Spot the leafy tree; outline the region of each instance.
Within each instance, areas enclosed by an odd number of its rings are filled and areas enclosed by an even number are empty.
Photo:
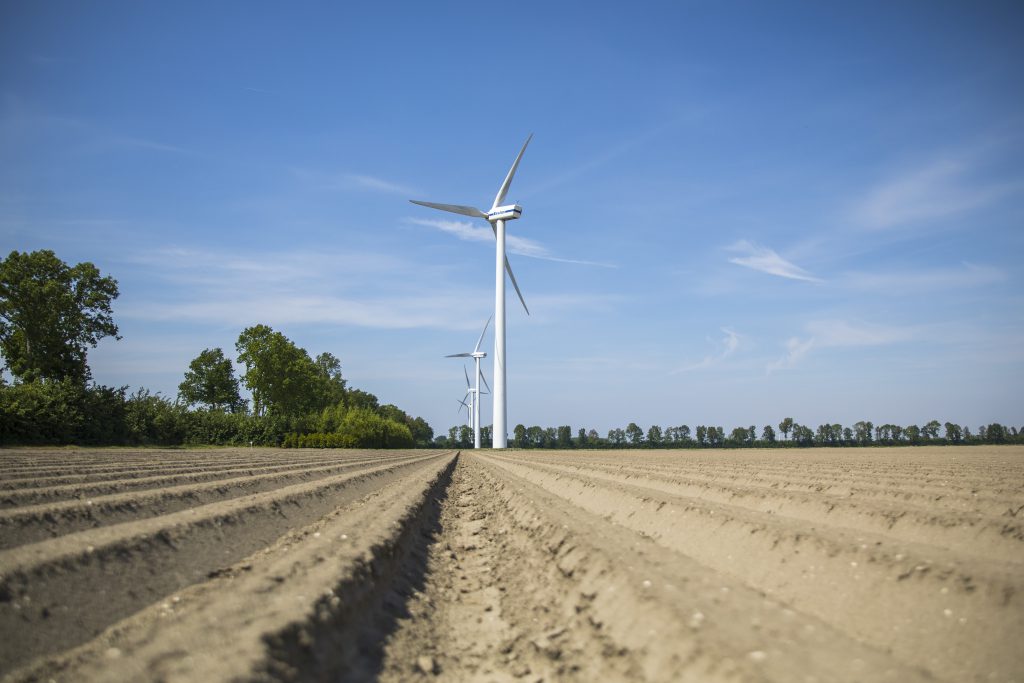
[[[577,447],[582,448],[587,445],[587,434],[585,428],[581,427],[578,431],[577,440]]]
[[[544,430],[540,427],[535,425],[527,428],[527,443],[529,448],[544,448],[545,437]]]
[[[662,445],[663,440],[663,436],[661,427],[657,425],[653,425],[648,429],[647,436],[647,442],[650,447],[656,448]]]
[[[922,434],[924,438],[930,440],[939,438],[939,430],[941,426],[938,420],[931,420],[921,428]]]
[[[776,439],[776,435],[774,430],[771,425],[765,425],[762,432],[762,440],[769,444],[775,443]]]
[[[706,445],[707,441],[707,434],[708,430],[704,425],[700,425],[696,427],[696,440],[698,445],[702,446]]]
[[[993,423],[985,427],[985,434],[983,438],[990,443],[1003,443],[1007,441],[1008,433],[1007,429],[999,423]]]
[[[907,438],[911,443],[916,444],[920,442],[921,438],[922,430],[916,425],[910,425],[905,428],[904,432]]]
[[[460,425],[458,432],[458,443],[460,448],[470,448],[473,444],[473,440],[474,436],[473,432],[468,425]]]
[[[239,395],[239,385],[230,359],[225,357],[222,349],[218,348],[206,349],[193,359],[183,381],[179,386],[179,394],[187,405],[201,404],[210,408],[232,412],[243,412],[245,404]]]
[[[314,361],[318,369],[322,380],[321,387],[323,395],[320,399],[321,405],[332,405],[345,401],[346,380],[342,377],[340,360],[327,351],[318,355]]]
[[[572,435],[571,426],[566,425],[557,427],[556,443],[558,448],[563,449],[567,449],[572,447]]]
[[[375,411],[379,409],[379,399],[371,393],[357,389],[350,389],[345,394],[345,402],[348,407],[353,408],[363,408]]]
[[[870,445],[872,438],[873,424],[869,421],[858,421],[853,425],[855,439],[862,445]]]
[[[792,418],[788,417],[780,422],[779,426],[779,430],[788,440],[788,435],[793,428],[794,422]]]
[[[854,434],[852,429],[848,427],[843,429],[843,439],[846,444],[850,444],[854,443],[855,439]]]
[[[631,445],[636,446],[640,445],[643,441],[643,430],[635,423],[631,422],[627,426],[625,430],[626,437]]]
[[[740,445],[744,444],[748,441],[749,433],[748,429],[745,427],[735,427],[732,431],[728,440]]]
[[[516,425],[513,431],[513,442],[515,447],[520,448],[527,448],[527,429],[522,423]]]
[[[948,443],[959,443],[963,438],[963,432],[960,426],[954,423],[946,422],[944,426],[945,428],[945,438]]]
[[[620,446],[626,442],[626,436],[624,431],[620,428],[615,428],[608,431],[608,441],[616,447]]]
[[[62,380],[67,378],[83,384],[91,377],[87,362],[87,347],[95,348],[100,340],[109,336],[119,339],[117,326],[113,323],[111,302],[119,296],[117,282],[111,277],[102,277],[99,270],[89,261],[70,267],[48,249],[28,253],[13,251],[0,264],[0,350],[11,373],[23,382],[37,379]]]
[[[322,373],[304,349],[298,347],[282,334],[265,325],[260,324],[243,330],[236,343],[239,359],[247,368],[243,380],[252,393],[254,414],[261,416],[273,413],[288,416],[300,415],[323,407],[321,402],[325,393]]]
[[[587,435],[588,442],[593,445],[597,445],[600,439],[598,432],[594,429],[590,429]]]

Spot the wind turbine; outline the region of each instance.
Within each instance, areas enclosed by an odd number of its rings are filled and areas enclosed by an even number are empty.
[[[470,357],[475,360],[475,388],[471,387],[467,372],[466,374],[467,392],[473,395],[473,414],[474,448],[481,449],[480,420],[480,381],[483,377],[480,365],[482,359],[486,357],[486,352],[481,352],[480,347],[491,319],[489,317],[473,351],[448,355],[447,358],[465,358]],[[485,386],[487,379],[483,379]]]
[[[523,208],[517,204],[502,205],[524,152],[532,138],[532,133],[527,139],[498,191],[490,210],[486,213],[474,207],[409,200],[416,204],[444,211],[486,220],[490,223],[496,239],[495,312],[494,388],[493,413],[493,448],[507,448],[506,350],[505,281],[504,274],[506,271],[527,314],[528,310],[505,253],[505,221],[519,219]]]

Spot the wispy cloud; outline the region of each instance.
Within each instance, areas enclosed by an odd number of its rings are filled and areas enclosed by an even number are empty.
[[[368,174],[347,172],[341,173],[333,173],[297,167],[287,169],[295,178],[313,189],[323,191],[347,191],[379,193],[411,197],[420,194],[417,188]]]
[[[965,289],[986,286],[1006,281],[1009,276],[1004,270],[992,266],[980,265],[965,262],[957,267],[936,268],[887,272],[851,272],[846,274],[844,279],[846,284],[855,289],[903,295],[954,289]]]
[[[672,375],[706,368],[717,364],[734,354],[740,345],[740,336],[732,330],[724,327],[720,330],[725,336],[720,339],[717,343],[719,347],[717,353],[707,355],[701,360],[674,370],[668,374]]]
[[[766,371],[770,373],[775,371],[795,367],[812,349],[840,348],[882,346],[911,341],[919,336],[919,330],[909,327],[883,326],[863,323],[855,324],[845,320],[821,320],[809,322],[805,327],[810,336],[804,338],[793,336],[785,342],[785,354],[767,366]]]
[[[821,282],[821,280],[789,261],[785,259],[772,249],[746,240],[740,240],[729,246],[726,250],[742,254],[731,258],[729,262],[768,274],[789,279],[812,282]]]
[[[802,340],[797,337],[792,337],[785,342],[786,354],[766,367],[766,371],[770,373],[780,369],[793,368],[814,346],[816,341],[814,337],[807,338]]]
[[[417,194],[417,190],[411,187],[372,176],[360,174],[346,174],[341,177],[343,185],[351,189],[357,189],[373,191],[409,196]]]
[[[493,243],[495,238],[492,228],[468,222],[451,220],[409,218],[409,222],[414,224],[437,229],[465,241]],[[619,267],[613,264],[582,260],[564,258],[553,255],[547,248],[536,241],[514,235],[506,235],[506,247],[509,252],[526,257],[557,262],[612,268]]]
[[[871,190],[855,209],[854,217],[864,227],[877,230],[886,229],[933,220],[939,220],[990,204],[1012,192],[1020,191],[1024,185],[1020,181],[989,184],[980,183],[972,179],[969,167],[964,163],[946,159],[906,172],[883,183]]]

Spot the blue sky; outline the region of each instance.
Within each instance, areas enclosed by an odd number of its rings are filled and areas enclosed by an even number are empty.
[[[508,299],[509,422],[608,429],[628,424],[776,424],[786,415],[811,426],[826,421],[1024,423],[1024,87],[1024,6],[1017,2],[953,3],[467,3],[29,3],[0,1],[0,249],[52,249],[67,262],[90,260],[121,283],[114,313],[124,339],[105,341],[89,355],[96,381],[174,394],[189,361],[208,346],[232,351],[239,331],[250,324],[267,323],[313,353],[332,351],[352,383],[427,419],[439,433],[455,422],[463,370],[444,354],[470,350],[493,307],[493,242],[487,223],[410,205],[409,198],[487,207],[527,134],[535,133],[508,197],[524,206],[523,219],[509,224],[511,261],[533,315]]]

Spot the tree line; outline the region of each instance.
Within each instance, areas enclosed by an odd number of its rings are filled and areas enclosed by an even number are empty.
[[[736,427],[727,434],[722,426],[698,425],[692,430],[688,425],[664,427],[652,424],[646,431],[633,421],[624,428],[613,428],[603,437],[594,429],[579,428],[574,436],[571,426],[548,427],[515,425],[511,445],[516,448],[591,449],[622,448],[807,447],[851,447],[907,445],[986,444],[1024,443],[1024,428],[1008,427],[995,423],[980,426],[973,434],[969,427],[949,422],[930,421],[923,426],[886,424],[875,425],[870,421],[859,421],[848,427],[838,424],[822,424],[814,428],[800,424],[788,416],[777,425]],[[472,433],[467,425],[451,427],[446,435],[438,436],[434,441],[439,447],[468,448],[472,446]],[[490,425],[481,428],[481,445],[490,446],[492,430]]]
[[[14,381],[9,384],[0,375],[0,444],[177,445],[257,445],[323,447],[432,447],[434,432],[426,421],[359,389],[349,387],[342,375],[340,360],[328,351],[313,357],[281,333],[261,323],[242,330],[234,347],[245,374],[236,378],[232,362],[221,348],[206,348],[192,360],[173,400],[142,388],[130,394],[127,387],[108,387],[93,383],[86,352],[105,337],[121,338],[110,307],[119,294],[117,282],[88,262],[69,267],[50,250],[25,253],[14,251],[0,263],[0,354]],[[252,394],[251,404],[239,394],[242,385]]]

